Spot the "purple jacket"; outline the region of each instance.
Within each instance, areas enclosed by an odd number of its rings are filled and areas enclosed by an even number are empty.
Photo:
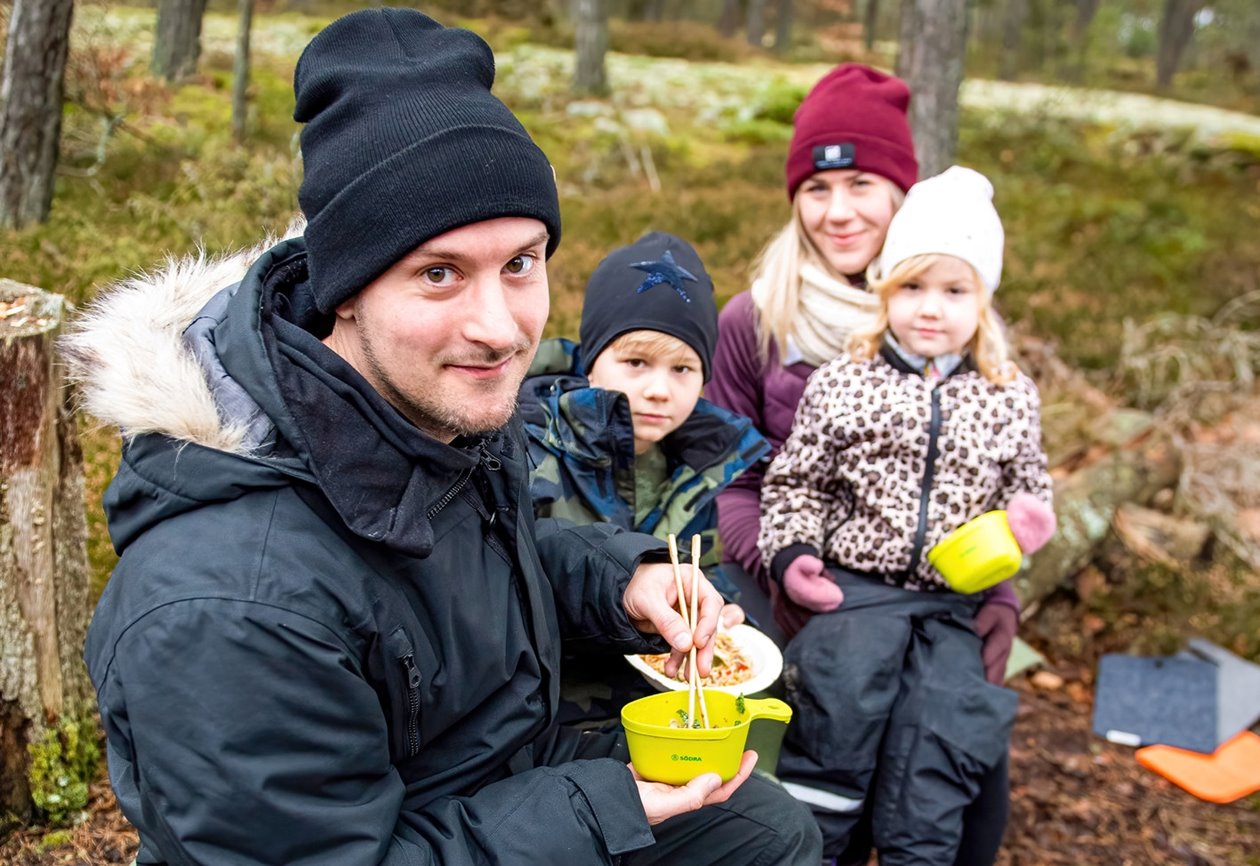
[[[718,496],[718,529],[725,556],[739,564],[764,587],[768,587],[769,575],[763,565],[757,545],[760,522],[760,491],[765,472],[791,431],[797,407],[809,377],[816,368],[803,361],[784,367],[780,365],[777,347],[771,342],[766,363],[759,359],[755,311],[750,292],[746,291],[732,297],[719,314],[718,338],[713,361],[713,375],[704,395],[711,402],[749,418],[772,446],[769,454],[737,479]],[[1001,602],[1019,611],[1018,599],[1009,581],[1005,581],[986,592],[986,602]]]

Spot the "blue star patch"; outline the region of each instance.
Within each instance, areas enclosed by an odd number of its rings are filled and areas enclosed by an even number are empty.
[[[676,263],[671,251],[667,250],[658,261],[647,261],[631,264],[632,268],[646,272],[648,275],[636,290],[636,294],[642,293],[661,283],[669,283],[685,302],[690,303],[690,299],[683,285],[684,281],[698,282],[697,277]]]

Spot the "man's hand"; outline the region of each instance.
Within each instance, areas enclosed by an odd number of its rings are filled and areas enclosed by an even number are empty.
[[[632,624],[641,632],[660,635],[671,645],[671,655],[665,666],[666,676],[675,676],[693,645],[693,633],[687,627],[678,609],[678,593],[672,565],[668,563],[641,564],[636,570],[623,596],[623,606]],[[713,636],[717,629],[719,615],[724,603],[722,597],[701,573],[698,582],[698,624],[694,631],[694,644],[697,649],[697,672],[702,677],[709,674],[713,650]],[[681,565],[684,595],[690,617],[691,570],[690,565]]]
[[[683,786],[672,786],[667,784],[644,781],[630,764],[630,770],[635,779],[648,822],[653,826],[677,815],[696,810],[704,806],[724,802],[741,786],[751,773],[757,759],[757,753],[745,750],[738,773],[729,781],[723,784],[715,773],[702,774]]]
[[[814,556],[806,554],[796,557],[784,570],[782,579],[784,590],[792,601],[801,606],[815,612],[828,612],[840,606],[844,598],[842,590],[829,576],[822,560]]]

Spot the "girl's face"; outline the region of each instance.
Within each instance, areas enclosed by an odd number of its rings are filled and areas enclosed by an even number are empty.
[[[921,274],[905,280],[892,289],[887,302],[889,327],[899,344],[912,353],[930,358],[946,354],[961,354],[977,331],[981,305],[986,296],[970,265],[955,257],[941,255]]]
[[[808,178],[798,189],[794,201],[806,233],[831,269],[838,275],[851,276],[863,273],[882,248],[888,227],[895,210],[894,200],[895,184],[880,175],[849,169],[833,169],[819,172]]]

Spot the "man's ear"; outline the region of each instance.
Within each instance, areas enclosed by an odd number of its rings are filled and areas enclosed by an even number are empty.
[[[337,319],[348,321],[353,320],[357,317],[357,310],[358,294],[356,294],[344,301],[333,310],[334,314]]]

